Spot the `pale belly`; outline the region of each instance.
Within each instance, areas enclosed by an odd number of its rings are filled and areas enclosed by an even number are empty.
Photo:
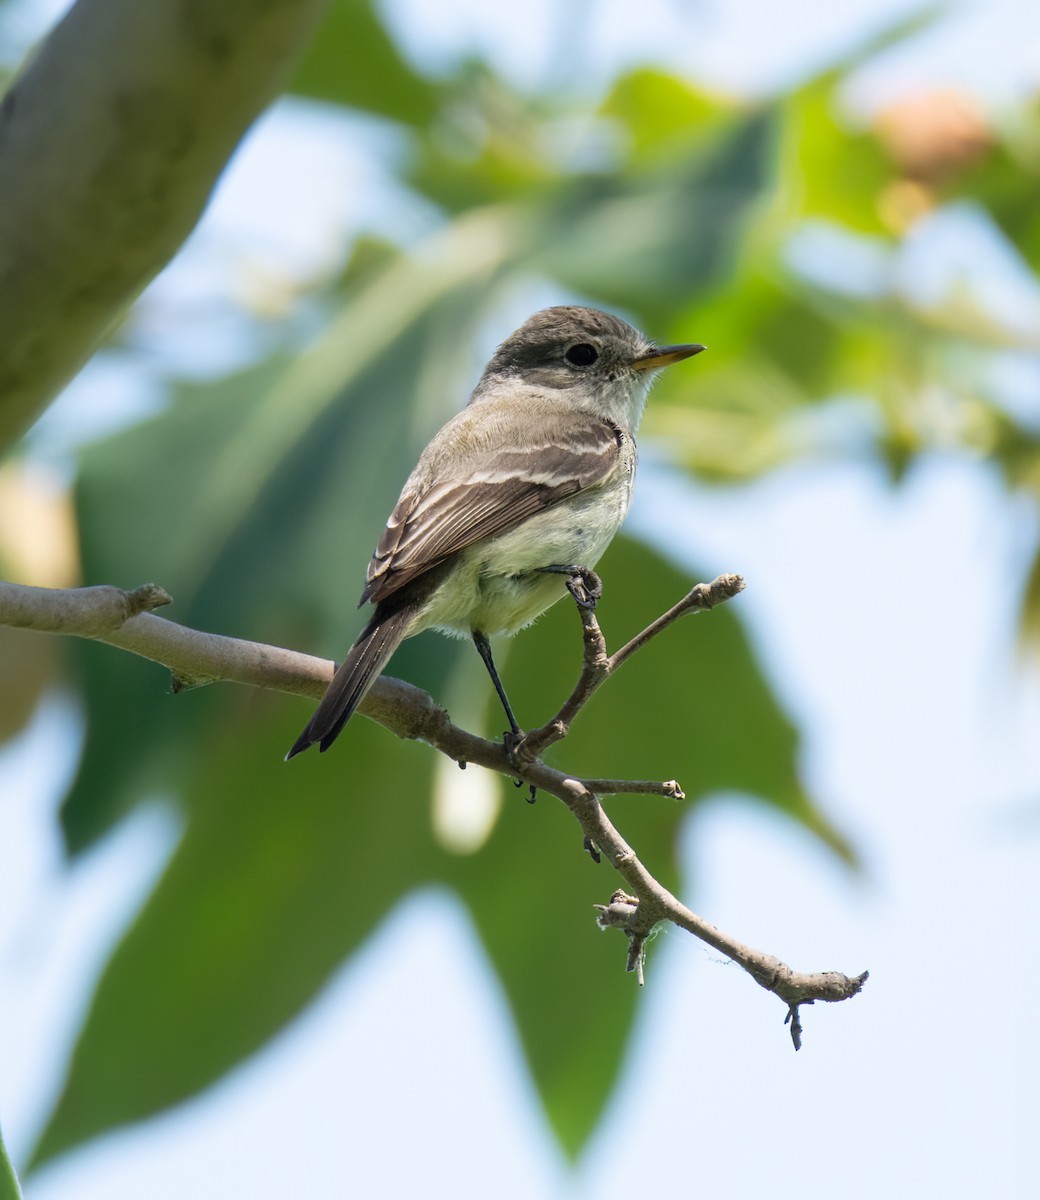
[[[612,495],[597,490],[548,510],[525,522],[522,526],[469,548],[462,554],[456,568],[431,597],[409,634],[432,627],[461,636],[468,636],[475,630],[490,635],[515,633],[567,594],[565,576],[543,572],[544,568],[554,566],[595,567],[627,513],[631,492],[628,488]]]

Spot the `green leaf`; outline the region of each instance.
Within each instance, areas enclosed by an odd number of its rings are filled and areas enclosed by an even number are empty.
[[[733,101],[707,92],[682,79],[655,68],[641,67],[625,75],[616,81],[601,110],[602,114],[620,123],[631,142],[634,157],[659,160],[666,155],[674,159],[677,149],[693,141],[701,141],[721,123],[731,121],[735,106]]]
[[[581,295],[593,297],[605,306],[634,312],[654,330],[674,319],[676,310],[713,286],[733,268],[738,240],[752,206],[768,183],[774,150],[775,124],[771,113],[761,112],[735,120],[724,134],[677,160],[631,177],[587,177],[576,181],[548,206],[533,263]]]
[[[568,811],[553,797],[542,796],[534,806],[525,803],[526,791],[504,783],[501,814],[491,839],[478,853],[450,862],[444,878],[462,894],[505,994],[543,1108],[564,1151],[575,1159],[594,1129],[619,1077],[640,998],[635,977],[624,970],[626,947],[624,938],[597,930],[593,903],[607,903],[619,879],[606,865],[596,866],[584,851],[582,831]],[[630,821],[626,810],[623,825],[626,835],[634,832],[638,845],[663,863],[666,879],[676,813],[655,811],[652,820]],[[510,660],[515,661],[543,651],[525,645]],[[573,640],[580,644],[580,629],[573,628]]]
[[[17,1176],[7,1154],[1,1134],[0,1136],[0,1200],[20,1200],[22,1194],[19,1185]]]
[[[789,377],[778,371],[773,363],[757,354],[737,362],[723,353],[721,360],[685,385],[677,396],[663,392],[656,398],[646,420],[646,434],[667,446],[669,455],[703,479],[730,481],[756,477],[791,459],[792,443],[787,424],[805,398]]]
[[[331,756],[310,755],[286,765],[280,759],[307,711],[271,694],[227,689],[199,748],[192,776],[183,782],[192,810],[184,835],[159,884],[106,966],[77,1042],[62,1095],[33,1156],[34,1167],[99,1133],[147,1117],[198,1092],[266,1042],[310,1001],[344,959],[362,943],[401,897],[429,872],[436,854],[420,804],[428,793],[432,756],[426,748],[398,741],[368,720],[352,722]]]
[[[943,190],[945,199],[972,200],[981,205],[1021,254],[1024,263],[1035,266],[1040,260],[1040,218],[1035,201],[1040,175],[1040,136],[1036,133],[1040,122],[1040,100],[1033,99],[1019,116],[1020,128],[1008,131],[994,131],[994,135],[1004,132],[1004,140],[993,147],[977,164],[958,174]]]
[[[365,0],[335,0],[328,11],[292,81],[291,90],[310,98],[333,102],[367,111],[412,125],[423,126],[429,122],[438,105],[438,87],[423,78],[403,59],[389,34],[375,15],[374,6]]]
[[[838,78],[833,74],[816,79],[788,98],[780,108],[784,118],[780,177],[776,195],[788,219],[807,217],[831,219],[857,232],[887,234],[877,205],[883,191],[898,175],[873,133],[855,131],[845,126],[835,109]]]
[[[791,423],[805,407],[835,392],[842,367],[843,331],[831,312],[826,312],[793,281],[756,259],[685,311],[672,327],[676,340],[705,342],[709,349],[686,374],[666,374],[655,391],[654,402],[647,410],[646,433],[663,441],[676,459],[705,479],[736,480],[757,476],[791,459],[793,446]]]

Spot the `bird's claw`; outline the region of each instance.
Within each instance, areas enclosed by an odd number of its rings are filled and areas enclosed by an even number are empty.
[[[531,758],[521,755],[520,750],[526,738],[524,731],[519,729],[510,730],[503,732],[503,746],[512,766],[520,772]],[[530,791],[528,803],[535,803],[537,796],[537,787],[533,784],[527,784]],[[514,787],[519,788],[525,786],[525,781],[518,777],[513,780]]]
[[[525,732],[518,728],[505,731],[503,735],[503,747],[511,763],[518,768],[522,765],[520,756],[518,752],[526,737]]]
[[[603,595],[603,586],[600,577],[592,570],[588,568],[579,568],[566,582],[567,588],[579,607],[586,610],[594,610],[598,601]]]
[[[566,576],[566,587],[579,607],[585,610],[594,610],[603,593],[603,584],[597,573],[590,568],[576,565],[541,567],[544,572]]]

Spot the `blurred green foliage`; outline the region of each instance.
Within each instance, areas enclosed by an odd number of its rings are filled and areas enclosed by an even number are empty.
[[[2,1137],[0,1137],[0,1200],[20,1200],[21,1192],[16,1174],[7,1154]]]
[[[359,241],[326,302],[326,331],[301,358],[274,358],[212,385],[178,385],[164,414],[89,449],[82,461],[76,496],[87,582],[161,581],[176,598],[172,618],[205,629],[340,655],[359,624],[353,606],[376,535],[419,448],[460,402],[473,371],[467,352],[494,306],[533,277],[627,315],[659,339],[706,341],[712,352],[659,385],[645,425],[685,467],[710,480],[745,480],[804,454],[833,452],[813,421],[835,396],[852,397],[871,415],[872,440],[856,451],[881,455],[896,478],[916,456],[941,445],[992,456],[1013,488],[1040,490],[1037,426],[1020,422],[1003,402],[989,369],[1004,354],[1040,354],[1040,332],[1006,327],[965,288],[926,305],[902,284],[895,263],[932,213],[951,203],[970,204],[996,224],[1026,272],[1040,250],[1040,143],[1035,106],[1003,129],[967,105],[937,98],[870,125],[851,126],[836,101],[847,63],[777,99],[749,104],[650,68],[627,73],[594,104],[571,93],[518,94],[484,62],[468,61],[449,79],[425,80],[403,57],[371,6],[340,0],[294,81],[295,92],[398,122],[410,140],[401,180],[440,213],[439,228],[418,248]],[[86,749],[63,813],[70,852],[78,853],[149,796],[175,797],[186,828],[168,869],[105,968],[37,1161],[192,1095],[261,1046],[301,1010],[398,901],[419,886],[446,886],[462,897],[502,984],[547,1115],[568,1154],[580,1152],[615,1085],[635,1015],[636,989],[620,969],[623,946],[592,936],[586,914],[614,883],[583,856],[576,825],[549,800],[529,809],[507,786],[490,840],[471,855],[441,845],[428,812],[437,769],[431,753],[359,720],[330,756],[281,765],[306,706],[221,685],[171,698],[158,669],[91,644],[77,649],[77,679],[87,723]],[[781,809],[849,858],[852,854],[799,784],[797,734],[768,687],[734,613],[691,620],[646,651],[599,695],[555,757],[575,772],[680,778],[693,805],[709,791],[741,790]],[[615,646],[677,598],[691,581],[650,551],[622,538],[604,561],[603,625]],[[530,632],[504,672],[522,719],[544,720],[572,683],[580,646],[574,614],[561,606]],[[792,238],[811,224],[850,248],[866,245],[885,270],[869,289],[810,277],[791,258]],[[616,800],[625,832],[655,872],[677,887],[676,841],[685,808]],[[469,650],[428,636],[402,648],[391,669],[442,698],[457,694],[472,668]],[[1026,603],[1040,629],[1040,572],[1035,572]]]

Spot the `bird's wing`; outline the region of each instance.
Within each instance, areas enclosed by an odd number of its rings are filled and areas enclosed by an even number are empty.
[[[510,412],[500,418],[492,448],[473,441],[450,457],[450,478],[434,478],[407,485],[391,515],[371,561],[361,602],[380,602],[449,557],[479,541],[509,529],[571,495],[604,482],[616,466],[627,436],[618,426],[583,413],[554,413],[550,431],[521,412]]]

